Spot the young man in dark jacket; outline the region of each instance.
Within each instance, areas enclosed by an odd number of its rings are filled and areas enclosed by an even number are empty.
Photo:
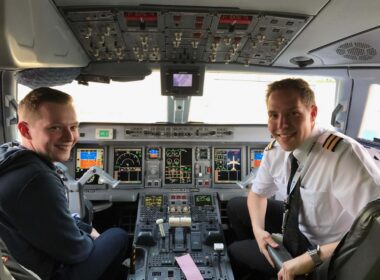
[[[19,104],[19,118],[18,127],[21,137],[21,146],[17,143],[7,143],[0,146],[0,236],[7,245],[11,253],[20,264],[33,271],[43,279],[79,279],[83,280],[98,279],[118,279],[121,269],[121,264],[127,251],[128,237],[126,232],[117,228],[110,229],[99,235],[97,231],[89,225],[79,228],[69,211],[64,184],[56,172],[53,162],[68,160],[72,149],[78,138],[78,123],[71,96],[57,90],[46,88],[39,88],[29,93]]]

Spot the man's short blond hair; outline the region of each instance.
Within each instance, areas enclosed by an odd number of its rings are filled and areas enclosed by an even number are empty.
[[[19,102],[18,109],[19,121],[30,121],[34,119],[39,116],[39,109],[41,105],[48,102],[66,105],[73,104],[73,99],[70,95],[58,90],[46,87],[42,87],[33,90],[30,92]]]
[[[276,81],[268,85],[268,87],[266,96],[266,100],[267,106],[271,93],[278,90],[293,91],[297,92],[300,95],[301,101],[306,107],[310,109],[312,105],[316,105],[315,100],[315,95],[313,91],[305,80],[298,78],[289,78],[277,81]]]

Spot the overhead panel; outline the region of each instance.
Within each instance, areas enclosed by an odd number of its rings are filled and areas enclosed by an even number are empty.
[[[203,8],[183,8],[179,10],[172,7],[156,7],[141,9],[141,7],[100,7],[87,9],[75,8],[61,8],[64,17],[87,53],[93,61],[128,61],[151,62],[188,63],[218,63],[271,65],[282,51],[288,46],[302,28],[306,25],[310,18],[309,16],[276,14],[259,11],[228,10],[224,9],[220,11]]]

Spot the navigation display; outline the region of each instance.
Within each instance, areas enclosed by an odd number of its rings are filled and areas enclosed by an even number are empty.
[[[104,169],[104,148],[76,148],[75,177],[76,180],[80,179],[85,172],[93,166],[96,166],[100,168]],[[93,184],[97,185],[100,184],[98,175],[93,175],[85,184]]]
[[[255,169],[259,168],[263,157],[263,150],[259,150],[251,148],[250,151],[250,168],[252,172]]]
[[[163,195],[146,195],[144,199],[144,206],[147,207],[162,207],[163,205]]]
[[[142,148],[114,148],[114,160],[113,177],[118,180],[125,184],[142,184]]]
[[[165,184],[169,185],[176,184],[192,184],[192,148],[165,148],[165,161],[164,165],[165,175],[164,173],[165,179]]]
[[[195,205],[196,206],[212,206],[212,200],[211,195],[194,195]]]
[[[214,148],[214,170],[215,168],[214,177],[214,183],[218,184],[219,183],[234,183],[241,180],[241,148]]]

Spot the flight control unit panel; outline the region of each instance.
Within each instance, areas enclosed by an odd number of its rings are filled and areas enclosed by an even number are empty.
[[[177,258],[188,254],[205,280],[222,280],[234,279],[227,254],[220,217],[217,196],[213,194],[200,192],[194,193],[173,192],[159,193],[145,193],[140,197],[134,238],[130,272],[128,278],[130,280],[147,279],[145,280],[187,279],[177,262]]]

